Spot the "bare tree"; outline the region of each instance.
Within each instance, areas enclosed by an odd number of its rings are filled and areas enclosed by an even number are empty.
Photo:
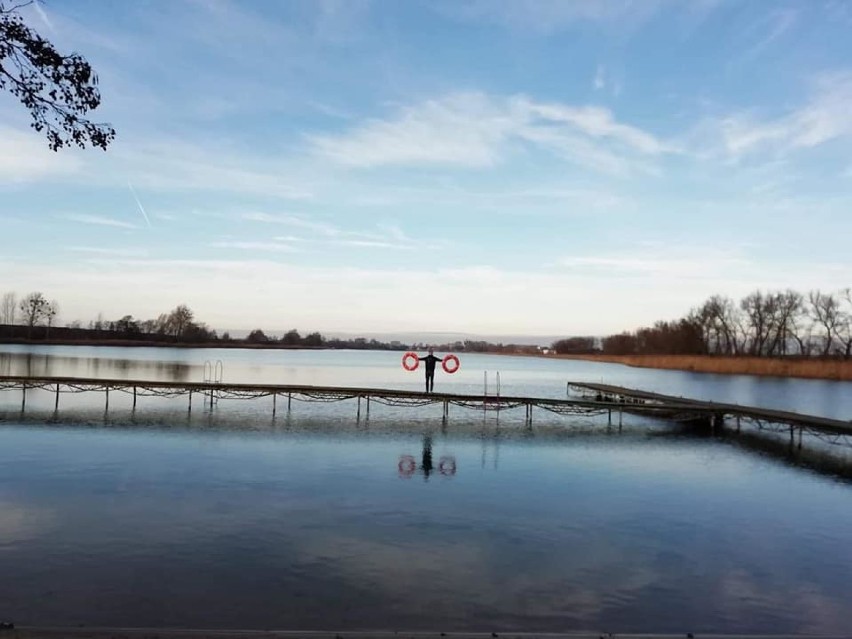
[[[47,304],[44,312],[44,316],[47,326],[46,337],[49,337],[50,330],[55,322],[59,312],[59,303],[55,300],[53,300]]]
[[[7,325],[11,325],[15,324],[17,307],[17,297],[15,292],[5,292],[0,303],[0,323]]]
[[[844,359],[849,359],[852,355],[852,289],[847,288],[839,291],[840,303],[842,307],[838,323],[835,329],[835,336],[841,347]]]
[[[838,329],[843,324],[843,313],[838,298],[833,295],[816,290],[810,292],[808,297],[809,303],[809,311],[815,323],[823,329],[823,343],[822,356],[828,356],[831,351]]]
[[[20,301],[19,307],[25,324],[29,329],[28,335],[31,336],[33,327],[38,325],[46,316],[49,307],[49,303],[40,292],[32,292]]]
[[[774,299],[772,295],[763,293],[759,290],[750,294],[741,300],[740,307],[744,314],[748,354],[757,356],[765,354],[765,347],[769,338],[774,312]]]
[[[158,331],[164,334],[182,337],[193,325],[194,314],[185,304],[181,304],[174,309],[167,315],[160,315],[157,321]]]
[[[787,291],[776,293],[775,312],[775,334],[773,342],[770,346],[770,353],[776,352],[787,355],[790,340],[796,341],[799,347],[799,354],[804,355],[804,340],[800,332],[800,322],[804,315],[803,301],[802,294],[789,289]]]
[[[705,302],[700,308],[693,312],[688,319],[700,326],[707,346],[707,353],[728,354],[739,354],[743,348],[741,312],[730,298],[714,295]]]

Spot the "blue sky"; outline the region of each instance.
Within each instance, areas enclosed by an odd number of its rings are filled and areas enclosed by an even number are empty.
[[[222,0],[112,2],[52,0],[27,9],[27,20],[62,49],[85,54],[99,73],[103,104],[95,116],[117,128],[117,139],[108,150],[50,152],[44,139],[28,128],[28,114],[10,95],[0,93],[0,210],[2,233],[0,292],[40,290],[61,304],[61,323],[130,314],[145,319],[185,302],[213,327],[372,332],[450,331],[477,334],[605,334],[680,316],[715,292],[737,297],[757,288],[834,289],[850,285],[852,162],[852,2],[544,0],[229,2]]]

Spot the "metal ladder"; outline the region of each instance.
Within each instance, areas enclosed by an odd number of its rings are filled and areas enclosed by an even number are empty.
[[[224,366],[222,360],[217,360],[214,362],[207,360],[204,364],[203,382],[207,384],[221,384],[223,380],[223,372]],[[218,404],[218,397],[215,390],[210,389],[209,394],[205,393],[205,404],[209,401],[211,408],[214,404]]]

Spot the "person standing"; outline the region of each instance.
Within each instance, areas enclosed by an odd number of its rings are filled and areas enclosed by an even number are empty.
[[[433,391],[434,385],[435,368],[436,364],[443,361],[441,358],[434,356],[434,347],[429,347],[427,356],[417,358],[421,361],[425,362],[425,370],[426,392],[428,393]]]

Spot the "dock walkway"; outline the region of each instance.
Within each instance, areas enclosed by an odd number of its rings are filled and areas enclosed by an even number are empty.
[[[738,427],[742,419],[762,425],[770,424],[796,430],[837,437],[852,436],[852,422],[779,410],[684,398],[610,385],[582,382],[567,382],[566,398],[558,398],[452,393],[428,393],[412,390],[333,386],[166,381],[40,376],[0,376],[0,391],[21,391],[21,411],[26,409],[27,392],[37,389],[52,393],[54,397],[54,409],[59,411],[61,395],[68,393],[103,392],[105,397],[105,410],[109,410],[110,393],[120,392],[132,396],[132,409],[136,410],[139,399],[146,397],[188,397],[187,410],[192,411],[194,396],[213,405],[221,399],[251,399],[271,397],[273,401],[272,412],[277,413],[279,401],[287,401],[287,410],[291,410],[293,401],[308,402],[337,402],[347,400],[357,400],[357,418],[361,417],[363,402],[368,416],[372,402],[389,406],[422,406],[438,404],[443,405],[443,419],[448,419],[450,406],[489,411],[504,411],[524,407],[526,421],[531,423],[534,408],[562,415],[607,415],[610,425],[616,415],[620,423],[624,413],[643,415],[671,420],[705,422],[712,427],[723,427],[726,420],[735,419]]]

